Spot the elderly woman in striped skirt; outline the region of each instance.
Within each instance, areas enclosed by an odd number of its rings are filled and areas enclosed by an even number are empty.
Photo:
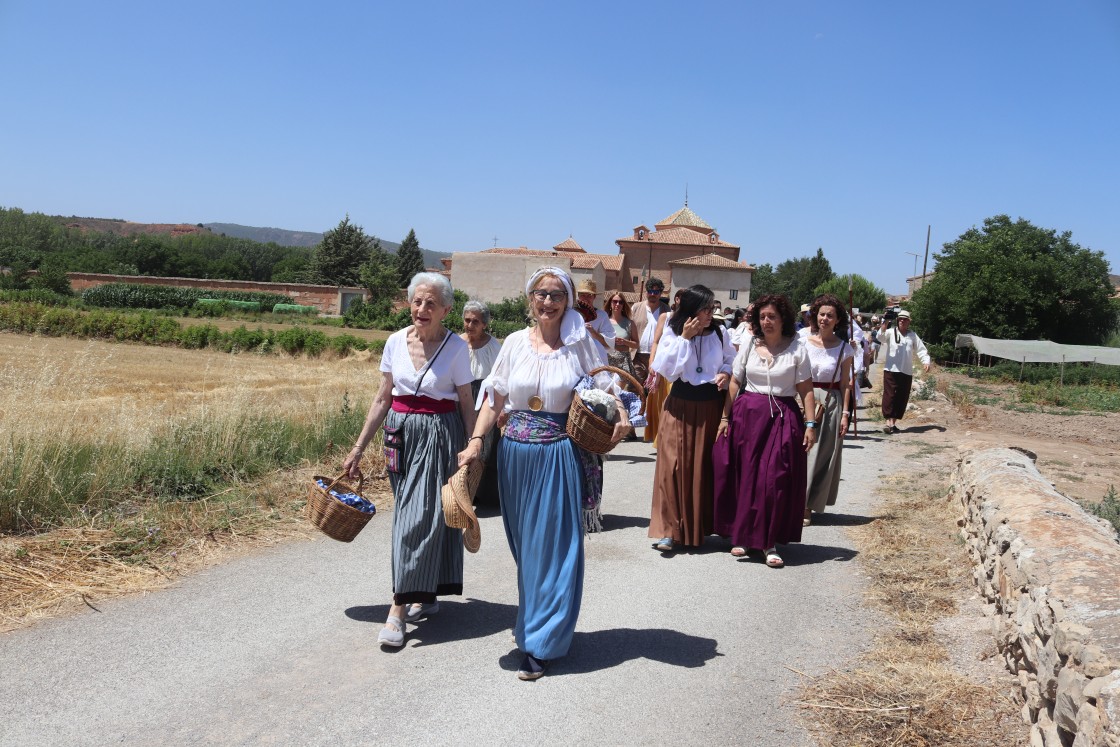
[[[377,642],[386,647],[402,647],[407,623],[438,611],[437,595],[461,595],[463,582],[463,534],[444,525],[440,490],[457,468],[457,454],[463,447],[476,419],[471,397],[472,375],[467,343],[441,324],[453,305],[452,287],[445,277],[434,273],[418,273],[407,289],[412,325],[391,335],[385,344],[380,367],[384,377],[360,435],[343,468],[353,479],[358,477],[363,452],[380,426],[384,424],[386,461],[395,502],[392,532],[393,601]]]

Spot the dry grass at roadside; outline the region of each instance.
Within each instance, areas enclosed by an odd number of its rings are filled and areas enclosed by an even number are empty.
[[[861,565],[870,578],[868,597],[873,607],[883,613],[884,624],[872,648],[844,671],[834,670],[805,682],[799,697],[808,725],[821,743],[844,747],[869,745],[963,747],[1026,744],[1017,706],[994,685],[975,682],[953,668],[947,651],[934,629],[937,622],[956,613],[958,600],[971,591],[970,561],[956,538],[956,518],[944,498],[948,486],[944,470],[884,479],[882,515],[866,526],[852,529]]]
[[[7,535],[0,529],[0,631],[84,603],[95,607],[101,599],[163,586],[189,570],[251,546],[310,531],[301,514],[312,472],[336,469],[355,435],[380,375],[368,353],[340,361],[291,359],[0,334],[0,456],[0,517],[10,524]],[[365,489],[380,509],[388,506],[388,483],[381,479]],[[378,451],[371,448],[365,473],[381,474]]]

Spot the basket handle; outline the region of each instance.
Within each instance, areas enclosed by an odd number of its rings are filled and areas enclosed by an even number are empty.
[[[644,387],[636,378],[624,370],[613,366],[601,366],[590,371],[588,375],[593,376],[602,372],[610,372],[616,374],[630,382],[636,389],[641,402],[640,414],[645,414],[646,399]]]
[[[327,486],[326,491],[328,493],[341,481],[347,477],[347,475],[344,471]],[[357,495],[360,497],[364,497],[362,491],[364,479],[363,474],[359,472],[357,491]]]

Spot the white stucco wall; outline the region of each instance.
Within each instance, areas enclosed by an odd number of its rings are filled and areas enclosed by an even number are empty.
[[[494,304],[508,298],[513,298],[523,293],[527,280],[541,267],[551,265],[571,272],[571,260],[565,257],[524,257],[515,255],[461,252],[452,254],[451,282],[454,289],[464,292],[472,299]]]
[[[752,271],[745,269],[720,268],[674,265],[672,272],[672,287],[670,291],[670,297],[679,289],[698,284],[704,285],[711,289],[724,308],[746,307],[750,300]],[[730,290],[738,290],[737,298],[731,299]]]

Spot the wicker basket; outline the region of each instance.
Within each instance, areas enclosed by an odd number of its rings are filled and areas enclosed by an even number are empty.
[[[578,446],[592,453],[605,454],[612,450],[616,444],[611,441],[615,425],[608,422],[593,412],[583,401],[577,392],[572,398],[566,430],[569,436]],[[643,387],[634,377],[624,370],[610,366],[604,366],[592,370],[589,375],[593,376],[603,371],[615,374],[631,383],[641,400],[642,404],[641,413],[645,408],[645,396]]]
[[[344,481],[345,473],[336,478],[314,475],[310,486],[307,513],[309,520],[329,537],[342,542],[350,542],[358,535],[374,514],[366,513],[344,503],[331,495],[329,491],[337,487],[343,491],[362,496],[363,478],[359,475],[357,490]],[[329,485],[325,489],[317,483],[322,480]]]

